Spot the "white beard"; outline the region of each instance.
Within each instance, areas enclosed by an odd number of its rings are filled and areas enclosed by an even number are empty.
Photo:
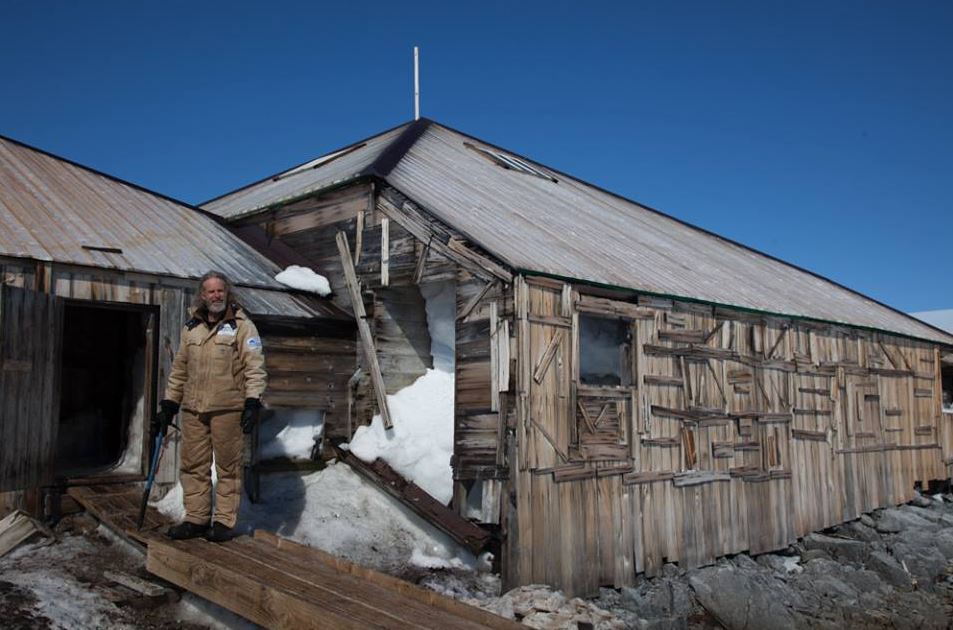
[[[222,302],[212,302],[214,303],[207,302],[206,304],[208,312],[212,314],[218,315],[222,313],[226,310],[226,304],[223,300]]]

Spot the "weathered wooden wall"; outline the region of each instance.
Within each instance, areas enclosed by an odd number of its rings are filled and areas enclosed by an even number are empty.
[[[332,300],[348,310],[351,306],[342,265],[335,240],[337,234],[342,231],[347,238],[368,317],[375,354],[383,376],[386,393],[392,394],[412,383],[433,365],[425,302],[420,289],[421,284],[455,278],[454,266],[386,213],[374,187],[365,182],[344,189],[301,200],[247,220],[290,247],[310,262],[315,270],[328,278],[333,291]],[[331,435],[346,437],[349,430],[368,423],[377,410],[369,370],[360,339],[355,339],[352,350],[359,373],[349,386],[349,415],[328,417],[328,430]]]
[[[533,278],[515,282],[516,455],[507,489],[515,499],[515,512],[508,516],[507,583],[550,583],[574,593],[594,592],[599,585],[631,585],[637,573],[655,574],[665,561],[692,567],[712,562],[718,556],[746,551],[757,553],[782,548],[806,533],[858,517],[862,512],[912,499],[915,482],[948,477],[953,447],[949,417],[940,417],[939,351],[931,345],[896,337],[821,324],[763,317],[732,310],[647,297],[588,295],[560,282]],[[582,314],[621,319],[628,330],[628,340],[620,350],[629,376],[621,386],[587,386],[579,382],[579,319]]]
[[[8,492],[52,482],[58,419],[58,399],[52,394],[58,385],[55,359],[58,355],[62,314],[58,304],[47,294],[8,285],[0,285],[0,492]]]
[[[182,327],[189,316],[189,309],[194,293],[194,281],[71,266],[0,258],[0,284],[23,288],[58,298],[156,307],[158,311],[158,327],[155,331],[158,356],[154,366],[150,360],[145,367],[146,382],[155,385],[146,387],[144,410],[154,409],[163,395],[173,357],[178,347]],[[346,408],[346,383],[353,369],[353,340],[322,338],[279,333],[274,335],[262,334],[270,380],[265,396],[267,403],[275,406],[323,409],[334,417]],[[172,432],[156,478],[159,484],[170,484],[176,482],[179,465],[179,432]],[[143,439],[138,461],[145,461],[148,446]],[[142,435],[141,427],[130,434]]]

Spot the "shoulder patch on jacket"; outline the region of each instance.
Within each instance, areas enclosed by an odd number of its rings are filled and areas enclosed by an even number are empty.
[[[201,318],[194,317],[187,321],[185,325],[188,330],[192,330],[202,322]]]
[[[248,346],[249,350],[253,350],[260,351],[262,347],[261,341],[259,337],[251,337],[246,340],[246,345]]]

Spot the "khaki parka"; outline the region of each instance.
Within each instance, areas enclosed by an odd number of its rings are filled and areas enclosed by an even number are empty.
[[[266,387],[266,375],[261,341],[255,326],[241,308],[229,306],[219,322],[211,325],[203,318],[195,316],[187,322],[182,331],[180,345],[173,362],[165,397],[180,404],[182,408],[200,413],[243,409],[245,398],[260,398]]]

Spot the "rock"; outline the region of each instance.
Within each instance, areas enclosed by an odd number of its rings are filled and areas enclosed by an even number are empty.
[[[678,576],[681,572],[678,567],[678,566],[672,563],[665,563],[661,569],[660,576],[667,578],[674,578]]]
[[[771,578],[763,571],[737,570],[722,566],[716,566],[689,573],[689,582],[699,603],[712,614],[715,619],[728,629],[757,628],[768,627],[778,630],[798,627],[795,618],[783,603],[787,598],[783,590],[783,584]]]
[[[902,564],[917,581],[918,586],[927,588],[940,576],[945,574],[946,564],[945,558],[935,545],[926,545],[918,544],[914,541],[903,539],[894,543],[892,547],[893,556]]]
[[[820,549],[825,551],[835,558],[859,563],[863,561],[867,553],[866,548],[863,542],[832,537],[817,533],[812,533],[805,537],[803,541],[806,549]]]
[[[821,559],[828,560],[832,559],[831,555],[824,549],[810,549],[802,553],[801,556],[802,563],[806,563],[812,560]]]
[[[843,534],[853,539],[865,542],[876,542],[882,539],[881,534],[877,532],[875,528],[867,525],[858,520],[846,524],[838,529]]]
[[[898,590],[905,591],[909,591],[913,589],[912,577],[892,555],[883,551],[873,551],[869,556],[865,564],[867,568],[877,573],[883,582]]]
[[[523,625],[541,630],[561,630],[568,627],[574,616],[569,613],[541,612],[536,611],[523,618],[521,622]]]
[[[859,521],[866,526],[871,528],[875,528],[875,521],[867,514],[861,514]]]
[[[635,612],[642,618],[648,620],[676,617],[686,617],[694,611],[695,604],[690,587],[681,580],[658,579],[653,583],[643,585],[638,589],[628,588],[622,588],[622,606],[626,609]]]
[[[879,592],[887,589],[886,585],[881,581],[879,574],[871,570],[863,569],[851,570],[844,573],[842,579],[856,591],[862,594],[869,594],[874,596]]]
[[[910,510],[906,510],[894,508],[884,510],[876,521],[875,528],[878,532],[885,533],[897,533],[909,529],[916,529],[922,531],[933,531],[937,529],[936,524],[928,520],[922,516]]]
[[[915,506],[925,508],[931,507],[933,504],[933,500],[920,494],[921,493],[917,492],[913,499],[909,503]]]
[[[938,531],[932,538],[932,541],[947,560],[953,560],[953,529],[946,529]]]

